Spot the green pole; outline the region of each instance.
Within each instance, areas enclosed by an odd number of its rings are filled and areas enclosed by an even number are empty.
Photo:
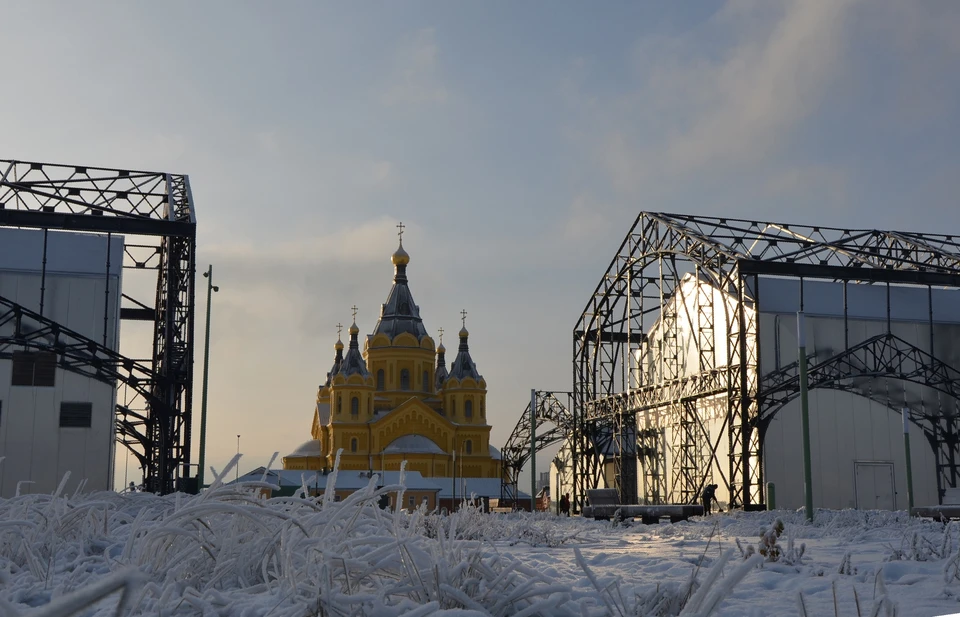
[[[813,521],[812,471],[811,466],[810,432],[809,421],[807,361],[805,336],[804,317],[803,311],[798,311],[797,316],[798,343],[800,389],[802,436],[804,485],[806,517],[808,521]]]
[[[908,501],[908,515],[912,515],[914,504],[914,498],[912,476],[911,454],[909,436],[909,426],[910,410],[906,407],[902,409],[903,428],[904,440],[907,489]]]
[[[202,490],[204,486],[205,452],[207,409],[208,377],[210,337],[211,307],[212,292],[219,291],[219,287],[213,285],[212,265],[208,265],[208,271],[203,273],[204,277],[208,279],[208,287],[206,311],[205,341],[204,348],[203,382],[202,387],[200,441],[199,451],[198,490]]]
[[[535,511],[536,490],[537,480],[536,457],[536,390],[531,389],[530,415],[531,427],[530,457],[531,463],[531,512]]]

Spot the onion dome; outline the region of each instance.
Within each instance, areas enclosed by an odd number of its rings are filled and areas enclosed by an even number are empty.
[[[419,313],[419,308],[415,302],[409,289],[406,268],[410,258],[401,245],[391,258],[395,268],[394,282],[385,303],[381,305],[381,310],[379,318],[372,335],[386,334],[391,340],[401,333],[410,333],[419,340],[428,335],[426,331]]]
[[[456,378],[462,381],[467,378],[471,378],[479,382],[483,378],[478,372],[475,364],[470,356],[468,344],[468,337],[469,333],[464,325],[459,334],[460,341],[458,353],[451,367],[449,375],[452,378]]]
[[[358,337],[359,329],[355,322],[350,327],[349,331],[350,335],[350,341],[349,348],[346,355],[343,360],[339,373],[343,375],[348,376],[355,374],[359,374],[364,377],[370,376],[366,364],[359,349]]]
[[[336,354],[334,363],[331,369],[326,375],[326,380],[323,386],[329,386],[331,382],[332,376],[337,374],[340,370],[343,360],[343,352],[344,346],[339,337],[335,345]]]

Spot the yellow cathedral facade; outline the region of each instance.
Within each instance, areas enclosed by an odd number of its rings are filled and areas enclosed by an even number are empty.
[[[311,439],[283,458],[284,470],[332,470],[338,451],[342,449],[340,470],[399,471],[402,462],[407,461],[406,469],[419,472],[423,477],[501,478],[500,454],[489,444],[491,426],[487,423],[486,384],[469,352],[465,315],[457,352],[448,372],[442,338],[438,346],[426,330],[408,284],[407,267],[411,259],[403,247],[402,242],[392,257],[395,272],[393,283],[372,333],[366,336],[361,350],[355,309],[347,349],[338,337],[333,365],[323,384],[319,387],[311,427]]]

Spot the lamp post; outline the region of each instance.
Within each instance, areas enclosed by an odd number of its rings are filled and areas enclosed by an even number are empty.
[[[202,274],[208,281],[205,334],[203,377],[201,407],[200,448],[199,454],[198,491],[204,487],[205,451],[207,408],[208,378],[211,312],[211,302],[212,292],[219,292],[219,287],[213,285],[212,265],[208,265],[208,270]]]
[[[241,435],[239,433],[237,436],[237,454],[239,457],[240,451],[240,439]],[[236,479],[238,483],[239,477],[239,461],[238,459],[236,466]]]

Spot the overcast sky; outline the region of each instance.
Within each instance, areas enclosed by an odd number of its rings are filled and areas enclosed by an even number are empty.
[[[220,469],[241,443],[245,471],[307,440],[317,387],[332,363],[337,322],[349,325],[352,304],[362,333],[371,332],[391,282],[397,222],[403,220],[411,288],[431,336],[460,329],[459,310],[467,309],[472,354],[487,382],[493,445],[502,446],[529,398],[529,389],[571,389],[571,329],[638,212],[650,210],[814,224],[960,233],[960,35],[960,2],[883,0],[779,2],[758,1],[670,3],[458,2],[321,3],[317,2],[8,2],[0,12],[4,66],[0,99],[0,158],[189,173],[198,214],[199,269],[212,262],[219,291],[213,305],[208,463]],[[197,342],[202,342],[203,280],[199,278]],[[202,347],[197,345],[197,406]]]

